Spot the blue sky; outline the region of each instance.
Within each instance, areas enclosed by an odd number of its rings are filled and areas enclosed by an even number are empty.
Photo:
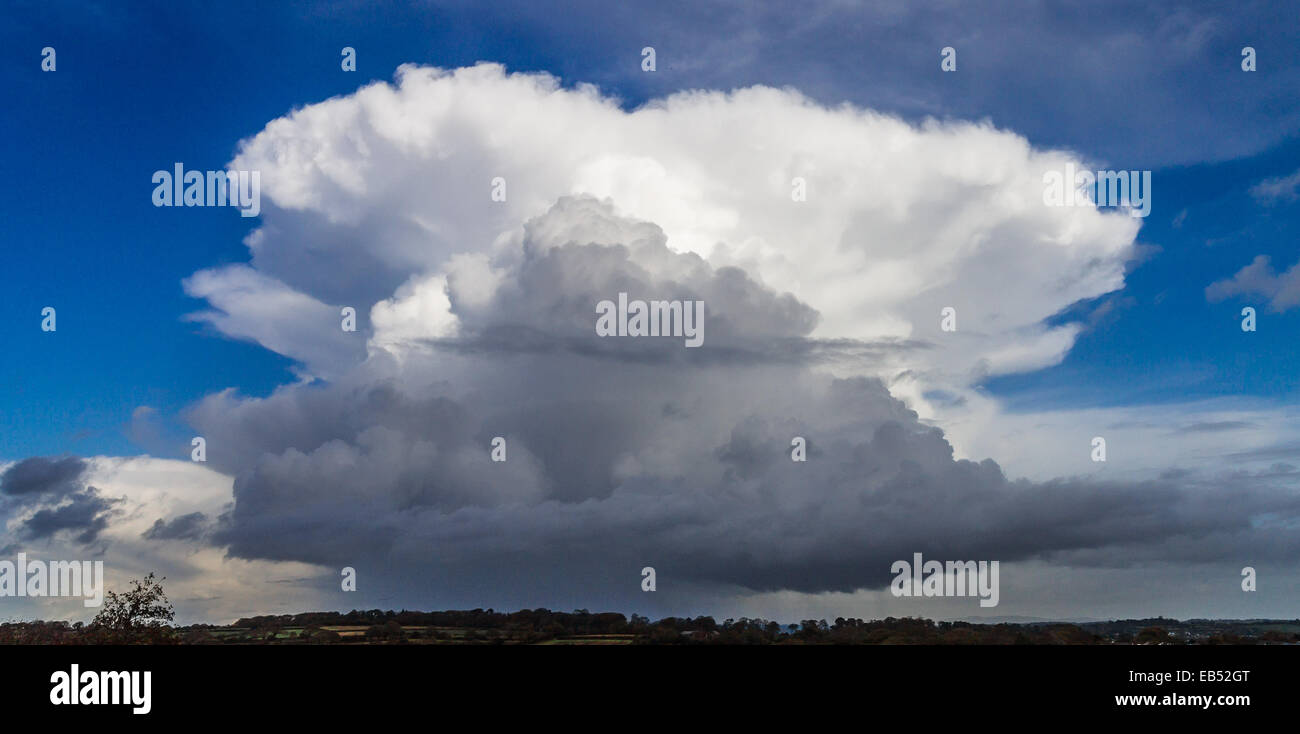
[[[234,386],[251,395],[262,395],[289,378],[290,361],[257,347],[210,336],[182,317],[200,305],[183,294],[180,279],[203,267],[248,259],[242,240],[253,223],[230,210],[158,210],[150,203],[152,173],[179,160],[194,168],[220,169],[233,157],[238,141],[294,107],[351,92],[371,80],[389,80],[398,65],[414,61],[451,67],[496,58],[517,70],[543,69],[566,52],[497,33],[463,34],[453,25],[460,14],[439,10],[316,9],[314,4],[231,3],[199,11],[169,3],[134,3],[127,9],[81,3],[26,3],[0,32],[6,54],[5,85],[33,103],[13,106],[1,121],[7,170],[27,172],[0,183],[11,207],[5,237],[11,259],[0,277],[7,304],[20,314],[54,305],[59,315],[57,338],[30,328],[30,319],[6,320],[0,331],[14,356],[0,365],[0,409],[6,428],[0,439],[0,458],[67,452],[127,454],[140,451],[123,433],[135,407],[146,404],[170,414],[208,393]],[[361,49],[361,62],[355,75],[339,71],[339,49],[348,45]],[[44,75],[39,68],[40,49],[47,45],[58,51],[58,72]]]
[[[1246,159],[1155,170],[1157,203],[1141,229],[1140,241],[1161,248],[1131,272],[1123,290],[1062,314],[1062,318],[1075,318],[1111,301],[1115,308],[1080,338],[1061,365],[1029,374],[992,379],[988,387],[995,394],[1007,397],[1011,405],[1026,403],[1034,407],[1138,404],[1236,395],[1274,399],[1290,404],[1296,400],[1300,360],[1294,337],[1300,326],[1300,310],[1271,313],[1259,298],[1241,297],[1215,303],[1206,301],[1205,287],[1241,269],[1257,254],[1269,255],[1278,269],[1295,264],[1299,234],[1296,201],[1263,205],[1247,192],[1258,180],[1285,176],[1300,168],[1300,144],[1290,140]],[[1261,320],[1258,332],[1241,332],[1241,307],[1255,306]]]
[[[823,595],[873,587],[844,569],[877,568],[894,548],[859,548],[838,538],[815,566],[737,559],[730,545],[672,559],[679,537],[655,547],[672,561],[694,572],[695,596],[669,597],[661,608],[618,591],[625,569],[570,556],[531,570],[501,570],[491,538],[549,538],[597,547],[638,505],[637,490],[665,494],[725,477],[713,496],[736,498],[735,478],[799,487],[771,466],[756,445],[785,444],[787,421],[825,431],[812,442],[826,456],[905,456],[934,473],[931,485],[981,492],[993,510],[985,526],[960,509],[935,521],[973,545],[1028,564],[1008,584],[1023,584],[1033,599],[1007,613],[1098,617],[1110,613],[1264,615],[1300,598],[1295,581],[1269,599],[1273,607],[1248,607],[1236,594],[1203,606],[1194,595],[1201,568],[1149,585],[1132,568],[1129,514],[1144,516],[1148,501],[1170,506],[1142,560],[1185,563],[1210,559],[1232,575],[1260,547],[1268,562],[1293,563],[1282,541],[1239,539],[1236,512],[1288,519],[1299,434],[1300,309],[1257,292],[1207,299],[1207,286],[1232,278],[1262,255],[1281,274],[1300,260],[1297,186],[1267,198],[1251,190],[1300,173],[1300,90],[1294,8],[1268,2],[1133,7],[1129,2],[175,3],[17,2],[0,28],[0,80],[16,101],[0,116],[1,194],[6,202],[0,336],[0,465],[33,457],[109,457],[86,465],[103,491],[140,503],[114,537],[119,550],[145,537],[131,522],[164,523],[147,541],[199,544],[207,554],[165,569],[179,579],[228,578],[232,563],[269,563],[293,583],[350,562],[390,568],[371,604],[596,606],[592,601],[648,612],[786,610],[793,616],[835,608]],[[880,389],[852,381],[828,390],[803,371],[761,378],[725,361],[721,381],[736,392],[637,402],[621,371],[591,385],[567,380],[590,365],[571,354],[511,376],[527,344],[497,353],[491,327],[520,325],[551,333],[490,283],[618,283],[599,254],[571,281],[528,258],[552,246],[543,227],[525,232],[525,222],[642,236],[633,220],[657,222],[678,259],[703,254],[754,279],[750,303],[768,320],[727,320],[727,280],[681,282],[712,294],[725,321],[713,335],[736,355],[810,335],[798,309],[765,289],[794,292],[823,311],[818,337],[868,340],[919,316],[911,332],[934,349],[854,368],[878,377],[894,371]],[[1084,217],[1074,251],[1096,253],[1092,262],[1034,248],[1071,215],[1023,211],[985,224],[958,214],[993,189],[957,185],[949,165],[969,151],[947,147],[950,134],[976,156],[1021,139],[1105,169],[1153,171],[1152,206],[1120,288],[1075,301],[1017,287],[1041,275],[1049,290],[1085,280],[1093,268],[1124,267],[1115,222]],[[799,137],[762,119],[725,117],[739,108],[837,133],[852,115],[841,104],[888,114],[914,125],[915,161],[880,156],[892,162],[891,185],[869,189],[880,201],[837,202],[828,224],[730,196],[752,183],[687,157],[744,163]],[[223,169],[240,155],[268,170],[262,218],[243,218],[232,208],[155,208],[151,175],[180,161],[190,170]],[[934,297],[970,297],[961,316],[974,341],[946,342],[928,321],[938,305],[915,293],[856,298],[837,277],[861,267],[863,287],[890,294],[891,276],[844,254],[854,247],[907,271],[948,277],[936,261],[964,269]],[[704,136],[717,119],[737,129],[698,149],[689,129],[646,143],[631,112],[680,92],[774,86],[802,96],[673,97]],[[1181,543],[1200,530],[1196,493],[1238,469],[1237,456],[1268,460],[1236,475],[1240,500],[1213,513],[1226,525],[1216,550],[1191,560]],[[525,162],[511,180],[513,208],[496,221],[454,196],[475,186],[479,162]],[[971,240],[1006,235],[981,254],[924,253],[950,214]],[[498,430],[525,458],[505,480],[467,447]],[[264,590],[206,608],[195,591],[193,615],[292,610],[303,597],[269,600]],[[854,118],[842,147],[873,161],[900,132]],[[811,232],[843,236],[841,272],[797,262]],[[853,518],[843,474],[819,475],[825,502],[801,517]],[[407,352],[420,339],[450,339],[438,319],[453,312],[461,342],[429,364]],[[338,303],[356,303],[363,319],[360,341],[332,352]],[[813,161],[812,171],[852,179],[836,154],[813,153],[817,141],[792,145],[789,161]],[[873,421],[899,417],[903,400],[921,414],[905,452]],[[1045,367],[1042,326],[1080,325],[1083,330]],[[751,526],[802,538],[784,498]],[[1096,609],[1054,597],[1061,556]],[[998,494],[1025,475],[1051,500],[1029,507]],[[420,136],[394,134],[456,121],[437,140],[452,152],[426,159]],[[1006,479],[987,467],[957,463],[919,424],[941,427],[958,457],[1000,461]],[[1078,446],[1109,429],[1117,459],[1096,466]],[[676,423],[699,405],[679,463],[664,458]],[[605,186],[623,209],[566,198],[574,185]],[[238,310],[281,295],[275,283],[303,298],[283,314]],[[972,378],[985,360],[1028,354],[1029,368]],[[394,80],[403,63],[459,70],[459,76]],[[532,77],[512,81],[478,61],[560,79],[560,94]],[[187,462],[190,435],[209,436],[210,464]],[[201,271],[212,276],[207,299],[188,297],[182,283]],[[623,113],[607,117],[579,85],[595,84]],[[483,547],[457,546],[463,526],[484,520]],[[335,186],[341,160],[363,185],[340,197]],[[463,552],[463,575],[419,555]],[[252,262],[245,238],[260,230],[272,256]],[[732,507],[713,530],[718,537],[747,526]],[[591,161],[566,133],[592,124]],[[444,596],[402,595],[431,573]],[[189,317],[233,298],[228,321]],[[622,546],[605,548],[635,574],[643,561]],[[673,517],[637,514],[647,538]],[[381,81],[392,94],[364,102],[357,91]],[[1258,309],[1258,331],[1240,330],[1242,306]],[[957,73],[938,67],[942,46],[955,46]],[[340,70],[340,48],[357,49],[358,71]],[[657,48],[658,70],[642,72],[642,46]],[[57,72],[41,71],[41,48],[57,49]],[[1257,49],[1258,71],[1242,72],[1243,45]],[[44,306],[59,313],[56,333],[39,329]],[[292,159],[295,145],[318,146],[310,164]],[[708,255],[714,234],[736,238]],[[889,205],[917,213],[888,222]],[[1026,308],[1035,323],[996,310]],[[937,536],[915,517],[917,539]],[[528,161],[551,161],[555,170],[529,170]],[[132,463],[143,454],[183,461]],[[1061,526],[1079,547],[1060,548]],[[1027,524],[1044,536],[1021,542]],[[375,358],[358,364],[358,342]]]

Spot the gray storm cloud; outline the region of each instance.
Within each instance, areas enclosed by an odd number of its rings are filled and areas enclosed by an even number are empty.
[[[1300,516],[1300,499],[1271,478],[1241,473],[1212,482],[1182,475],[1139,483],[1067,479],[1043,483],[1009,480],[995,462],[956,460],[940,429],[925,425],[875,377],[838,378],[824,372],[815,350],[788,347],[809,338],[817,312],[730,267],[714,268],[694,254],[672,252],[658,227],[619,216],[611,203],[579,196],[563,199],[530,223],[518,254],[490,264],[492,288],[463,293],[456,277],[428,279],[384,307],[395,313],[430,313],[409,301],[431,301],[457,318],[455,331],[435,338],[395,338],[337,381],[287,386],[260,400],[223,392],[197,404],[188,417],[208,438],[217,469],[236,475],[234,508],[221,517],[213,540],[237,557],[365,567],[382,578],[373,582],[412,596],[474,606],[555,603],[584,598],[624,604],[636,594],[639,568],[650,564],[668,581],[719,588],[816,592],[884,587],[891,562],[918,552],[937,559],[1047,559],[1086,565],[1127,565],[1143,560],[1218,560],[1237,553],[1281,559],[1300,556],[1285,526]],[[622,291],[663,298],[701,298],[707,305],[707,344],[694,351],[675,339],[598,338],[593,304]],[[508,461],[494,464],[488,456],[494,435],[507,439]],[[808,440],[808,462],[791,461],[792,437]],[[721,361],[708,355],[716,348],[745,356]],[[870,361],[873,352],[844,350],[854,359]],[[1279,520],[1262,526],[1254,520],[1265,513]]]
[[[11,496],[52,494],[61,495],[78,488],[77,482],[86,471],[87,465],[83,459],[73,456],[54,458],[34,457],[17,463],[7,469],[0,477],[0,492]]]
[[[87,485],[84,480],[89,467],[83,458],[72,456],[56,457],[31,457],[9,466],[0,476],[0,509],[10,530],[10,542],[5,548],[16,547],[12,541],[20,540],[25,542],[49,540],[60,534],[65,534],[76,543],[83,545],[93,544],[108,525],[118,499],[104,496],[96,487]]]

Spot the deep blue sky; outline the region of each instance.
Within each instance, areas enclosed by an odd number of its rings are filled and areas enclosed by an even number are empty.
[[[1277,315],[1246,299],[1207,304],[1203,290],[1266,253],[1280,272],[1300,257],[1296,200],[1263,206],[1247,193],[1255,182],[1300,170],[1294,67],[1299,45],[1267,5],[1243,4],[1213,23],[1211,40],[1191,51],[1179,50],[1179,23],[1151,9],[1096,14],[1164,49],[1152,58],[1130,50],[1081,9],[1044,11],[1041,43],[992,31],[1001,19],[954,6],[948,15],[923,14],[892,24],[832,17],[811,25],[790,24],[773,11],[672,3],[660,9],[576,4],[561,12],[533,3],[470,3],[428,7],[247,3],[196,4],[40,2],[11,6],[0,29],[0,76],[10,102],[0,117],[0,195],[5,203],[0,298],[0,460],[14,460],[35,454],[139,454],[123,430],[136,406],[150,405],[169,416],[206,394],[231,386],[258,396],[291,379],[288,361],[260,348],[216,337],[183,318],[203,305],[182,293],[181,279],[204,267],[248,260],[242,239],[256,224],[232,209],[175,210],[152,207],[150,174],[182,160],[188,168],[219,169],[231,158],[239,141],[295,107],[351,92],[370,80],[389,80],[399,63],[414,62],[452,67],[490,59],[515,70],[546,70],[569,84],[592,81],[630,106],[678,89],[791,84],[824,103],[851,101],[914,119],[927,115],[989,119],[1027,136],[1034,145],[1068,147],[1115,168],[1154,168],[1154,204],[1139,239],[1160,249],[1133,271],[1109,314],[1094,325],[1060,367],[992,381],[987,387],[1018,409],[1125,404],[1242,394],[1294,402],[1300,367],[1296,345],[1300,308]],[[939,74],[938,47],[958,46],[960,74]],[[1259,332],[1244,335],[1238,327],[1241,305],[1259,307]],[[1239,71],[1241,45],[1257,46],[1261,69],[1252,75]],[[642,45],[657,46],[660,71],[648,76],[638,68]],[[358,49],[358,72],[339,70],[341,47]],[[58,332],[40,331],[40,310],[58,308]],[[56,47],[58,71],[40,71],[40,49]],[[1067,317],[1085,319],[1102,301],[1074,309]],[[1079,45],[1062,47],[1051,28]]]

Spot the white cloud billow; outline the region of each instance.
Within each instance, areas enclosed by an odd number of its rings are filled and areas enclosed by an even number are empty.
[[[661,226],[671,250],[698,253],[714,266],[735,265],[777,292],[788,292],[821,314],[813,338],[926,338],[941,347],[887,369],[929,375],[927,382],[959,387],[985,375],[1036,369],[1057,362],[1072,346],[1076,326],[1045,327],[1042,320],[1072,303],[1120,288],[1139,222],[1095,210],[1041,205],[1042,172],[1064,168],[1067,154],[1035,151],[1022,137],[984,125],[933,122],[919,128],[863,109],[821,107],[792,91],[757,87],[729,93],[687,91],[628,112],[590,86],[564,88],[546,74],[507,74],[499,65],[485,64],[452,71],[403,65],[395,85],[373,84],[350,95],[296,110],[244,143],[233,166],[262,171],[269,201],[264,227],[250,239],[254,268],[269,279],[264,298],[279,298],[280,282],[330,305],[356,300],[359,314],[383,300],[375,315],[375,343],[390,346],[398,340],[447,334],[453,326],[434,279],[459,269],[465,306],[478,289],[495,287],[499,270],[518,258],[523,224],[566,195],[583,193],[610,199],[621,214]],[[302,309],[242,314],[222,305],[222,280],[212,273],[203,289],[191,288],[228,312],[213,324],[232,335],[256,339],[327,374],[341,370],[320,347],[287,344],[280,334],[308,330]],[[946,305],[958,309],[958,333],[939,333],[939,311]],[[498,175],[507,180],[507,202],[490,200],[490,181]],[[791,178],[808,180],[808,201],[791,201]],[[263,298],[241,279],[241,300]],[[423,292],[438,303],[416,305],[409,298]]]

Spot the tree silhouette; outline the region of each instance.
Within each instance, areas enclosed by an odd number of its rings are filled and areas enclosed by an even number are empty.
[[[121,594],[109,591],[99,611],[89,625],[90,629],[115,642],[133,641],[139,639],[161,639],[168,628],[168,623],[174,619],[174,608],[165,595],[159,579],[151,572],[142,580],[131,580],[133,588]]]

